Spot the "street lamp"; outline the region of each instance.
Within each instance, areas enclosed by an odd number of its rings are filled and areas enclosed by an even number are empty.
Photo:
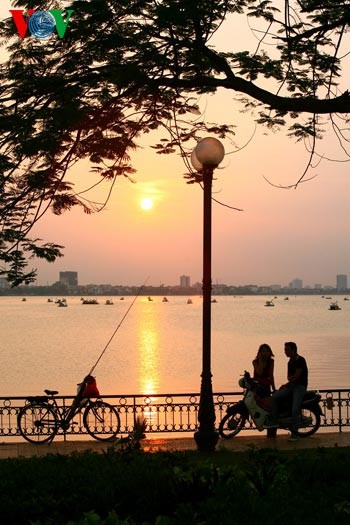
[[[202,328],[202,366],[200,400],[198,416],[199,426],[198,430],[194,436],[198,449],[202,451],[210,452],[214,451],[218,440],[218,434],[215,430],[215,412],[212,389],[211,356],[211,242],[212,188],[213,172],[223,159],[225,152],[222,144],[217,138],[207,137],[200,141],[192,152],[191,158],[191,162],[194,168],[202,174],[203,180],[203,281],[203,305]]]

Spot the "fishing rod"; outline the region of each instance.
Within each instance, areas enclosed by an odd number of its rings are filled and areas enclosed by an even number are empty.
[[[140,286],[138,291],[130,305],[126,311],[124,315],[114,331],[104,348],[99,357],[91,369],[88,375],[91,375],[107,349],[112,340],[130,311],[136,300],[139,296],[142,290],[147,282],[149,278],[149,275],[141,286]]]

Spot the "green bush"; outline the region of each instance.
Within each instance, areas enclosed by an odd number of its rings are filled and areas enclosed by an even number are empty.
[[[67,456],[51,455],[40,458],[9,459],[0,461],[0,505],[2,522],[8,525],[186,525],[224,525],[247,524],[291,525],[303,523],[310,525],[348,524],[350,517],[350,448],[335,448],[289,453],[272,450],[253,450],[247,453],[220,451],[211,456],[193,452],[148,454],[141,451],[117,451],[112,449],[103,454],[89,453]]]

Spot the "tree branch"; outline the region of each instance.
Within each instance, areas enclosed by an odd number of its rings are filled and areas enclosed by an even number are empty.
[[[319,99],[312,97],[285,97],[277,95],[257,86],[253,83],[242,78],[232,75],[231,78],[222,79],[210,77],[196,77],[192,79],[170,79],[164,78],[156,83],[160,86],[165,86],[175,88],[182,88],[190,90],[199,90],[200,88],[213,87],[217,88],[221,87],[245,94],[262,103],[267,105],[271,108],[283,112],[303,112],[315,114],[342,113],[350,113],[350,94],[347,90],[340,96],[330,99]]]

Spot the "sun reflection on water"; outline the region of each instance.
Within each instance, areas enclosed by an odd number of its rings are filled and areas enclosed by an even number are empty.
[[[159,360],[159,338],[156,314],[153,310],[151,311],[143,311],[137,327],[138,335],[139,364],[138,369],[138,380],[140,392],[148,396],[153,396],[159,388],[160,381]]]
[[[137,328],[138,334],[138,344],[139,358],[138,375],[139,391],[146,395],[145,404],[145,408],[143,414],[146,419],[148,424],[152,425],[156,423],[156,409],[152,405],[158,401],[155,395],[159,390],[160,380],[159,345],[159,330],[157,320],[156,312],[147,308],[142,311]]]

